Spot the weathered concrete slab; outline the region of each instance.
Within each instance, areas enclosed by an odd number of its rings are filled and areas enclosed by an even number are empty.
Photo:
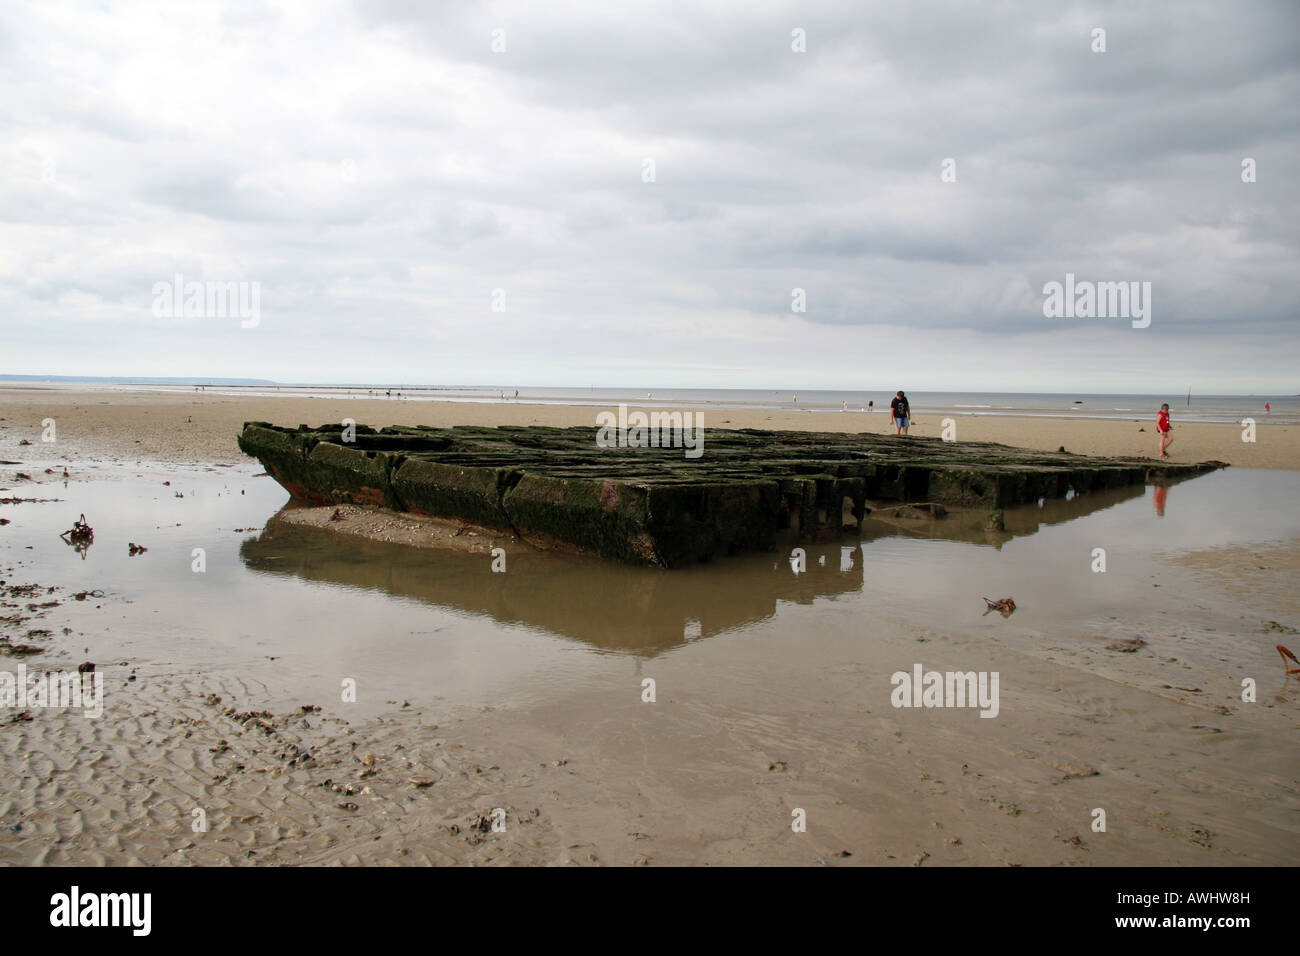
[[[290,429],[251,421],[238,438],[242,451],[257,458],[294,497],[317,503],[383,504],[395,509],[462,519],[532,537],[557,540],[623,561],[671,568],[728,554],[770,549],[783,541],[825,541],[859,527],[872,501],[932,502],[991,511],[1024,503],[1191,476],[1225,466],[1219,462],[1180,464],[1039,452],[991,443],[957,443],[919,437],[710,429],[703,456],[689,459],[673,448],[600,448],[593,428],[511,427],[355,427],[355,440],[346,441],[342,424]]]

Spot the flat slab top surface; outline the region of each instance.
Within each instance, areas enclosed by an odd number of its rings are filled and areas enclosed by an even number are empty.
[[[529,471],[563,477],[597,477],[654,482],[725,480],[820,474],[837,465],[850,463],[967,469],[988,473],[1146,467],[1174,473],[1203,471],[1220,463],[1167,463],[1144,458],[1107,458],[1032,450],[991,443],[947,442],[932,438],[871,434],[715,429],[704,430],[699,457],[688,457],[679,439],[676,447],[599,447],[596,426],[563,428],[539,426],[457,427],[393,426],[377,430],[357,424],[354,442],[344,442],[342,424],[296,429],[249,422],[244,426],[267,428],[310,446],[320,441],[365,451],[381,451],[444,464]]]

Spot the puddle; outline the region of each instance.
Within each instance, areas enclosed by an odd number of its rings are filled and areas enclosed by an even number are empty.
[[[1192,588],[1190,575],[1160,564],[1159,555],[1177,550],[1300,538],[1300,473],[1231,469],[1164,488],[1129,489],[1006,511],[1005,531],[984,531],[982,515],[930,519],[868,519],[861,540],[806,547],[806,570],[795,574],[788,553],[751,555],[668,573],[573,557],[512,550],[506,573],[493,573],[487,556],[405,548],[276,521],[288,495],[252,463],[231,468],[166,466],[101,467],[76,479],[13,483],[1,495],[64,499],[56,503],[0,505],[0,575],[13,582],[58,586],[63,606],[49,619],[72,630],[40,664],[67,658],[156,662],[178,671],[234,668],[268,688],[269,705],[337,701],[342,677],[357,679],[361,710],[377,713],[405,700],[487,707],[554,700],[576,685],[626,675],[633,666],[730,634],[729,652],[742,655],[746,636],[760,633],[786,641],[785,657],[797,666],[801,641],[868,642],[888,628],[917,628],[1024,643],[1103,619],[1145,621]],[[96,539],[82,555],[58,538],[84,512]],[[1014,597],[1019,609],[1009,620],[983,615],[983,598]],[[712,653],[700,659],[726,681],[727,665]],[[69,593],[102,589],[104,598],[69,602]],[[1106,573],[1093,572],[1096,548],[1105,549]],[[130,558],[129,541],[149,549]],[[30,463],[23,469],[37,475],[47,465]]]

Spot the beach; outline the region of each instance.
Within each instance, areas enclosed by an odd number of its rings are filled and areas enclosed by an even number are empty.
[[[1295,865],[1300,691],[1273,645],[1300,645],[1300,603],[1293,586],[1300,536],[1291,502],[1300,465],[1300,428],[1262,424],[1252,444],[1237,425],[1175,424],[1175,459],[1224,461],[1233,468],[1174,486],[1156,502],[1149,487],[1008,516],[1006,535],[955,535],[938,520],[877,521],[858,538],[810,548],[798,574],[787,554],[753,555],[677,573],[620,567],[579,555],[539,554],[480,529],[440,549],[409,548],[382,518],[362,536],[293,521],[284,492],[234,445],[243,422],[588,426],[608,407],[84,392],[24,386],[0,389],[0,495],[26,500],[0,510],[0,615],[10,652],[0,666],[72,669],[89,660],[104,677],[104,715],[94,720],[71,710],[8,708],[0,734],[0,762],[13,784],[0,799],[0,864],[427,865]],[[1113,456],[1155,454],[1154,416],[1140,421],[959,416],[956,439]],[[995,719],[975,709],[899,708],[890,678],[916,669],[1001,675]],[[887,414],[705,409],[707,427],[885,432]],[[84,510],[96,542],[80,554],[57,537]],[[1016,600],[1013,615],[985,614],[984,597]],[[912,433],[938,438],[942,423],[922,418]],[[489,551],[505,549],[510,569],[493,573]],[[1111,567],[1096,574],[1095,547],[1105,548]],[[54,419],[57,440],[43,443],[44,420]]]
[[[351,399],[247,398],[196,392],[179,398],[175,393],[78,391],[34,386],[0,387],[1,434],[39,440],[43,419],[53,418],[69,453],[197,462],[240,460],[235,438],[246,420],[312,426],[349,419],[375,427],[391,425],[498,425],[595,426],[596,415],[612,406],[426,401],[360,397]],[[1156,457],[1158,448],[1154,408],[1148,417],[1120,420],[1080,418],[953,415],[957,441],[990,441],[1050,451],[1063,447],[1077,454]],[[1253,442],[1243,441],[1241,424],[1180,423],[1175,409],[1173,458],[1183,461],[1218,460],[1241,468],[1300,469],[1300,426],[1269,424],[1260,416]],[[893,433],[887,410],[814,412],[684,406],[672,410],[703,413],[705,429],[718,428]],[[914,420],[909,434],[939,438],[945,429],[941,418],[930,415]]]

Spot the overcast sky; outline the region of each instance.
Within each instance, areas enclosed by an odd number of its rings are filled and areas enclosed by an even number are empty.
[[[1300,393],[1299,3],[1283,2],[768,3],[310,2],[75,3],[45,0],[0,5],[0,373],[256,377],[290,382],[1162,392]],[[1151,282],[1151,320],[1045,318],[1043,286],[1069,273],[1081,280]],[[232,317],[155,315],[157,283],[259,283],[256,326]],[[807,312],[792,312],[794,289],[805,289]],[[1245,159],[1254,160],[1256,182],[1242,182]]]

